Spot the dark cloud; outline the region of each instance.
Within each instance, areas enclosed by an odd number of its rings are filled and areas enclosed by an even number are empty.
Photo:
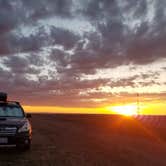
[[[57,65],[56,67],[59,72],[59,73],[64,72],[65,68],[69,63],[69,58],[68,60],[69,54],[64,52],[64,51],[56,49],[55,49],[53,50],[52,51],[50,55],[50,59],[51,61],[55,61]]]
[[[154,21],[151,23],[144,19],[144,17],[150,17],[146,14],[152,10],[148,8],[149,4],[145,1],[133,1],[132,3],[128,3],[128,1],[123,2],[119,8],[118,1],[103,1],[97,0],[99,1],[92,1],[88,3],[87,11],[83,11],[91,18],[92,17],[96,22],[99,31],[102,35],[102,41],[103,47],[99,50],[103,55],[103,53],[109,55],[109,60],[118,65],[121,64],[121,60],[126,63],[145,64],[155,61],[157,59],[165,57],[165,45],[164,47],[166,33],[164,28],[166,24],[164,13],[165,6],[165,2],[161,1],[158,1],[157,5],[154,6],[156,12],[154,14]],[[133,30],[128,29],[133,25],[126,26],[124,23],[124,19],[129,19],[123,17],[131,17],[133,20],[128,24],[133,24],[135,20],[139,20],[141,24],[137,25]],[[126,58],[121,57],[122,54]],[[109,62],[107,59],[105,63]],[[116,56],[111,56],[113,54]],[[118,59],[118,61],[115,60]]]
[[[117,81],[113,81],[108,84],[109,86],[113,88],[114,87],[136,87],[136,85],[135,80],[139,77],[137,75],[129,78],[127,78],[121,79]]]
[[[79,39],[79,36],[74,34],[75,33],[70,32],[70,31],[58,28],[52,26],[51,29],[51,33],[50,35],[53,40],[53,44],[58,44],[64,46],[64,49],[69,49],[73,48],[76,43]]]
[[[5,65],[10,68],[10,70],[14,73],[24,73],[29,64],[28,60],[24,58],[22,58],[15,56],[11,56],[10,59],[6,59],[4,62]]]
[[[1,34],[5,33],[9,31],[17,25],[18,21],[17,17],[17,13],[16,11],[10,2],[11,1],[5,0],[1,0],[0,3],[0,17],[1,15],[0,20],[0,34]]]
[[[50,104],[68,106],[66,105],[75,106],[86,106],[93,105],[93,99],[109,99],[115,95],[101,92],[88,92],[91,90],[99,90],[99,87],[105,86],[114,87],[130,87],[135,88],[137,85],[142,86],[160,85],[159,79],[160,73],[138,73],[134,76],[115,80],[111,80],[111,72],[109,79],[102,79],[102,78],[86,80],[82,79],[82,75],[96,74],[98,69],[112,69],[122,65],[134,64],[135,65],[146,65],[159,60],[166,58],[166,50],[165,46],[166,40],[166,32],[165,28],[166,24],[165,14],[166,2],[162,0],[151,2],[153,7],[150,9],[149,2],[144,0],[136,1],[119,0],[115,1],[105,0],[78,1],[70,0],[42,0],[38,1],[30,0],[0,0],[0,57],[2,60],[0,66],[0,78],[1,90],[5,90],[12,94],[17,94],[13,97],[24,96],[23,102],[30,104]],[[88,26],[78,30],[77,24],[81,26],[80,22],[84,23],[84,21],[88,22],[95,30],[88,30]],[[63,23],[60,26],[58,21],[54,23],[54,18],[58,18]],[[131,71],[137,70],[134,67]]]
[[[151,79],[155,80],[159,78],[160,73],[156,71],[157,72],[151,72],[143,73],[139,76],[144,80],[147,79]]]
[[[0,52],[0,56],[8,54],[13,54],[13,53],[18,51],[18,50],[23,52],[28,51],[33,51],[40,50],[38,49],[44,45],[52,44],[48,41],[52,38],[45,33],[45,29],[41,26],[38,28],[36,33],[27,37],[21,35],[15,35],[12,31],[16,29],[20,26],[27,27],[35,26],[37,20],[39,20],[43,18],[47,18],[53,15],[59,16],[62,17],[69,17],[70,13],[70,7],[72,3],[66,0],[54,0],[56,1],[48,0],[35,1],[29,0],[30,1],[22,0],[23,1],[16,0],[12,1],[8,0],[0,0]],[[63,44],[67,44],[66,47],[71,47],[72,43],[70,32],[68,32],[62,29],[56,29],[52,27],[52,31],[51,35],[56,38],[57,43]],[[65,37],[61,35],[66,35],[66,39]],[[67,40],[69,39],[70,41]]]
[[[11,53],[10,52],[9,43],[7,35],[2,35],[4,34],[0,33],[0,56],[7,54]]]
[[[24,7],[26,8],[28,13],[29,13],[29,17],[33,20],[34,18],[35,20],[38,19],[48,17],[51,15],[58,15],[62,17],[69,17],[71,14],[72,1],[64,0],[42,0],[38,1],[28,0],[29,1],[23,0],[22,2]]]

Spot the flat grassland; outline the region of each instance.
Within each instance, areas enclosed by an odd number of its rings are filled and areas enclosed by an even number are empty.
[[[166,117],[163,116],[159,117],[142,116],[133,118],[114,115],[80,115],[46,114],[33,114],[31,119],[33,127],[33,138],[31,150],[26,152],[20,152],[14,149],[0,148],[0,166],[126,166],[148,166],[166,166]]]

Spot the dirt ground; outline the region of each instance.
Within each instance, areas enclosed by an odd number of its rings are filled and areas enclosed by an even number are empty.
[[[31,150],[26,152],[20,152],[13,148],[8,149],[4,148],[0,148],[0,166],[73,166],[133,166],[157,166],[166,166],[166,117],[158,117],[158,120],[148,120],[148,117],[142,118],[147,120],[138,120],[139,118],[133,118],[111,115],[70,115],[42,114],[44,115],[37,114],[33,114],[31,119],[33,127],[33,137]]]

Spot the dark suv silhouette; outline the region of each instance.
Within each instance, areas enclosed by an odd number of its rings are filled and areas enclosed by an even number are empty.
[[[31,145],[32,132],[32,128],[29,120],[27,119],[31,117],[31,114],[25,114],[25,113],[19,102],[13,101],[7,101],[7,94],[5,93],[0,92],[0,146],[13,146],[13,145],[20,149],[26,150],[30,149]]]

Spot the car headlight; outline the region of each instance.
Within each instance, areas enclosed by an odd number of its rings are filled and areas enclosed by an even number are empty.
[[[27,122],[29,121],[25,122],[23,126],[19,128],[18,132],[20,133],[21,132],[29,132],[27,131],[31,132],[31,126],[29,122]]]

